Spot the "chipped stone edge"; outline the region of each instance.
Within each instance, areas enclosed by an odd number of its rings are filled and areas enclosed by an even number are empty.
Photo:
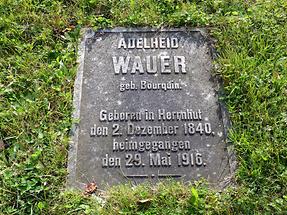
[[[77,154],[79,133],[79,122],[77,122],[80,118],[80,113],[82,90],[82,86],[84,67],[84,63],[86,44],[87,39],[91,39],[98,33],[124,33],[129,32],[133,33],[148,32],[171,32],[180,31],[188,33],[189,32],[197,32],[201,33],[203,37],[207,39],[207,41],[213,41],[208,37],[207,29],[203,28],[185,28],[187,27],[166,29],[164,28],[131,28],[117,27],[112,29],[105,29],[94,31],[89,28],[83,28],[81,31],[81,36],[79,40],[79,45],[77,63],[79,64],[75,81],[74,86],[73,102],[73,106],[74,110],[72,116],[74,122],[73,123],[70,136],[68,156],[68,165],[67,188],[74,189],[79,189],[84,190],[85,184],[77,181],[76,178]],[[222,181],[219,181],[219,188],[224,189],[229,186],[234,184],[234,177],[237,166],[237,162],[234,147],[231,142],[228,138],[228,132],[232,125],[231,124],[226,106],[220,99],[224,94],[223,83],[217,77],[215,81],[219,88],[219,92],[217,92],[218,101],[224,129],[224,140],[227,147],[228,160],[229,164],[230,172]],[[212,44],[212,42],[208,42],[208,44],[210,51],[211,60],[213,60],[217,57],[216,52]]]
[[[232,127],[232,125],[227,108],[224,102],[220,101],[220,97],[224,97],[224,92],[223,85],[222,81],[219,81],[219,87],[220,85],[219,92],[219,106],[222,118],[224,129],[224,139],[227,150],[228,159],[230,172],[224,178],[220,183],[219,186],[221,189],[225,189],[227,187],[236,185],[235,180],[235,174],[237,166],[236,152],[235,151],[234,146],[228,136],[229,131]]]
[[[218,75],[213,75],[215,76],[218,90],[217,94],[218,98],[218,105],[219,103],[220,112],[223,124],[224,139],[226,147],[228,159],[229,167],[229,174],[226,175],[219,183],[219,189],[223,190],[224,189],[230,186],[236,186],[235,179],[235,173],[237,168],[237,164],[236,153],[234,146],[228,136],[228,134],[232,127],[232,122],[231,122],[229,113],[225,103],[221,100],[219,100],[225,96],[224,84],[222,78]],[[214,47],[214,43],[210,38],[211,44],[209,44],[210,49],[212,58],[213,61],[217,59],[218,57],[218,53],[217,53],[215,48]],[[212,69],[214,70],[218,69],[215,64]]]
[[[85,45],[87,39],[92,37],[92,32],[86,31],[86,29],[82,29],[80,33],[79,45],[78,52],[77,60],[78,66],[76,77],[74,84],[73,105],[74,110],[72,114],[73,124],[71,129],[69,145],[68,156],[68,169],[67,184],[66,182],[67,188],[75,188],[84,189],[85,184],[81,183],[76,180],[77,157],[79,130],[80,110],[81,104],[82,90],[83,74],[84,70],[85,50],[86,46]]]

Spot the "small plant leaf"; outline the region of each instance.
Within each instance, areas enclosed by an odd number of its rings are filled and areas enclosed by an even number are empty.
[[[191,189],[192,196],[191,197],[191,203],[196,206],[197,204],[198,206],[198,198],[199,198],[197,190],[193,187]]]

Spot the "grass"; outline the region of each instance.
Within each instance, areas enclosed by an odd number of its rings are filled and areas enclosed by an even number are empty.
[[[0,214],[286,214],[287,208],[286,184],[287,180],[287,72],[287,2],[283,0],[212,0],[208,1],[160,0],[64,0],[60,1],[36,0],[0,0],[0,141],[0,170]],[[230,113],[233,126],[229,136],[235,148],[239,165],[235,177],[237,185],[220,192],[208,189],[205,183],[186,185],[174,182],[151,187],[146,184],[136,187],[126,185],[113,188],[101,199],[94,196],[85,196],[81,193],[65,191],[67,152],[71,122],[73,82],[76,74],[77,42],[80,36],[80,29],[84,27],[105,28],[114,26],[193,27],[206,27],[215,40],[219,56],[215,63],[216,73],[220,75],[224,81],[225,95],[224,99]]]

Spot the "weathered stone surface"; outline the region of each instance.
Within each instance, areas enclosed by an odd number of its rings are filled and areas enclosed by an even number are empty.
[[[218,84],[211,75],[212,61],[208,38],[199,30],[138,30],[116,29],[110,31],[94,32],[88,31],[83,39],[80,52],[80,64],[75,87],[74,103],[76,108],[74,117],[79,119],[79,123],[75,127],[69,152],[69,170],[68,185],[74,187],[81,187],[85,184],[94,181],[100,188],[121,183],[132,182],[136,183],[146,181],[156,182],[166,178],[172,178],[187,181],[193,181],[204,177],[211,183],[217,185],[225,181],[230,172],[230,168],[228,156],[222,112],[218,99]]]

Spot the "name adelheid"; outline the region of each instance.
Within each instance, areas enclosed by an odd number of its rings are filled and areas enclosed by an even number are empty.
[[[172,48],[170,49],[175,49],[179,47],[179,42],[178,38],[174,37],[154,37],[148,38],[144,37],[141,37],[137,38],[120,38],[119,41],[118,45],[118,49],[163,49]]]

